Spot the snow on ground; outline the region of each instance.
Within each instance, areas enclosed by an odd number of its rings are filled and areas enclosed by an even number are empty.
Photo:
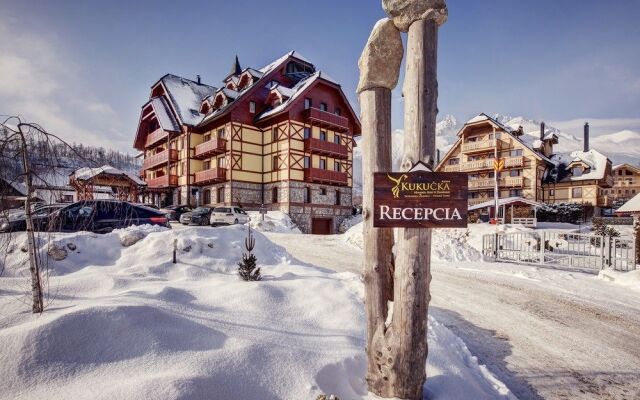
[[[302,233],[296,225],[291,219],[289,215],[280,211],[268,211],[264,218],[264,222],[260,213],[256,211],[247,211],[251,219],[250,223],[253,229],[255,229],[261,232],[294,233]]]
[[[598,278],[602,280],[626,287],[633,290],[640,291],[640,268],[633,271],[626,272],[616,271],[612,269],[607,269],[599,271]]]
[[[98,399],[314,399],[320,393],[332,393],[349,400],[366,398],[364,336],[363,285],[357,273],[335,272],[301,262],[257,231],[255,253],[264,278],[261,282],[242,282],[236,274],[246,232],[244,225],[218,228],[196,227],[172,230],[148,227],[134,227],[100,236],[88,232],[42,236],[40,242],[42,252],[50,248],[65,249],[64,260],[50,262],[48,309],[40,317],[29,314],[27,270],[22,266],[26,256],[20,249],[25,235],[15,234],[13,250],[6,259],[6,274],[0,281],[0,397],[25,399],[56,398]],[[493,399],[513,398],[506,386],[487,371],[448,328],[432,319],[428,336],[430,347],[426,391],[430,399]],[[174,238],[178,244],[177,265],[171,262]]]

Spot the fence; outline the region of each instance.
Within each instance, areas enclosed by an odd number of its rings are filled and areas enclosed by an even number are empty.
[[[483,255],[486,260],[542,265],[594,271],[609,267],[622,271],[629,271],[636,268],[634,243],[632,240],[574,233],[566,233],[554,231],[533,231],[529,232],[500,233],[483,235]]]
[[[601,223],[604,225],[633,225],[634,220],[633,217],[593,217],[591,222],[595,224],[597,223]]]

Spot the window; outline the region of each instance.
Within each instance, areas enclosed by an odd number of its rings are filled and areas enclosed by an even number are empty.
[[[222,129],[218,129],[217,134],[218,132],[218,138],[223,139],[224,139],[226,135],[225,130],[224,128],[220,128]]]
[[[321,141],[326,141],[327,139],[327,133],[324,131],[320,131],[320,136],[319,136]]]
[[[273,156],[272,159],[272,169],[273,171],[277,171],[279,166],[278,160],[278,156]]]
[[[211,167],[211,161],[209,160],[207,160],[203,162],[203,170],[209,170]]]
[[[304,202],[305,203],[311,203],[312,194],[311,189],[310,187],[305,187]]]
[[[521,174],[522,170],[518,169],[513,169],[509,171],[509,176],[512,177],[516,177],[521,176]]]
[[[217,168],[225,168],[226,166],[226,161],[225,157],[220,157],[218,158],[217,159]]]
[[[63,195],[62,198],[62,202],[73,202],[73,195]]]
[[[203,191],[203,204],[211,204],[211,190],[207,189]]]
[[[341,163],[336,161],[335,163],[334,161],[334,170],[337,172],[341,172]]]
[[[211,140],[211,134],[210,132],[203,135],[203,142],[207,142]]]
[[[515,157],[522,156],[523,154],[523,150],[521,149],[510,150],[510,155],[511,157]]]
[[[256,103],[254,101],[250,101],[249,104],[249,110],[252,114],[256,112]]]
[[[277,140],[278,136],[278,128],[276,127],[275,126],[272,130],[273,135],[273,139],[274,141]]]
[[[304,101],[304,108],[305,110],[311,108],[312,106],[312,100],[309,98],[305,98]]]
[[[327,111],[328,107],[327,109],[327,104],[323,102],[320,105],[320,110],[323,111]]]
[[[220,203],[224,203],[225,201],[225,188],[223,187],[219,187],[217,190],[217,202]]]
[[[522,195],[522,189],[511,189],[513,190],[509,190],[509,196],[512,197],[521,197]]]
[[[554,189],[550,189],[549,192],[549,196],[555,196],[555,191]]]
[[[311,167],[311,160],[309,156],[304,156],[304,168],[306,169]]]
[[[572,169],[572,175],[576,177],[581,177],[583,172],[582,167],[575,167],[573,168]]]
[[[319,168],[322,169],[326,169],[326,159],[320,159],[319,162]]]
[[[341,109],[338,107],[336,107],[335,112],[336,115],[341,116]]]
[[[339,190],[336,190],[335,193],[335,205],[338,205],[338,207],[341,203],[341,194]]]
[[[304,134],[304,139],[309,139],[311,136],[311,128],[305,126],[303,136]]]
[[[321,188],[320,190],[320,194],[322,195],[326,195],[327,194],[326,189],[327,188]]]
[[[278,203],[278,189],[277,187],[273,187],[272,190],[272,203]]]
[[[448,165],[458,165],[460,161],[459,158],[452,158],[448,160]]]
[[[336,144],[340,144],[340,136],[336,134],[334,134],[334,143]]]
[[[577,187],[572,189],[572,198],[582,198],[582,189],[581,187]]]

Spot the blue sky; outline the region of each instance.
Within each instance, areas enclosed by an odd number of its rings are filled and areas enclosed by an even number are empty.
[[[0,114],[20,113],[71,140],[103,145],[130,151],[141,105],[148,99],[150,85],[167,72],[193,78],[199,73],[205,82],[215,85],[228,73],[233,58],[237,53],[243,66],[261,66],[294,48],[342,83],[343,88],[356,107],[357,59],[375,21],[384,16],[378,0],[320,1],[241,0],[231,1],[58,1],[3,0],[0,29]],[[505,114],[549,121],[611,120],[616,129],[640,129],[640,0],[617,0],[613,2],[565,0],[527,2],[500,0],[483,1],[449,0],[449,20],[440,30],[439,69],[440,92],[439,107],[441,115],[451,114],[462,121],[480,112]],[[402,104],[400,92],[395,90],[394,128],[402,128]]]

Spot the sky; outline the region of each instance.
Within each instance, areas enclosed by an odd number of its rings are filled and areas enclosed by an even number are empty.
[[[0,115],[19,114],[70,141],[110,147],[133,153],[132,145],[142,104],[148,100],[150,86],[167,72],[194,79],[198,73],[205,83],[217,86],[228,73],[236,53],[243,67],[261,67],[294,48],[338,81],[357,110],[356,88],[358,77],[357,61],[374,23],[385,16],[379,1],[354,0],[294,1],[275,0],[195,1],[66,1],[0,0]],[[592,0],[506,1],[448,0],[449,20],[439,29],[439,115],[453,114],[461,122],[479,113],[512,115],[553,122],[578,135],[584,120],[597,119],[604,130],[640,129],[640,0],[620,0],[606,2]],[[402,129],[402,100],[400,86],[394,91],[393,129]]]

